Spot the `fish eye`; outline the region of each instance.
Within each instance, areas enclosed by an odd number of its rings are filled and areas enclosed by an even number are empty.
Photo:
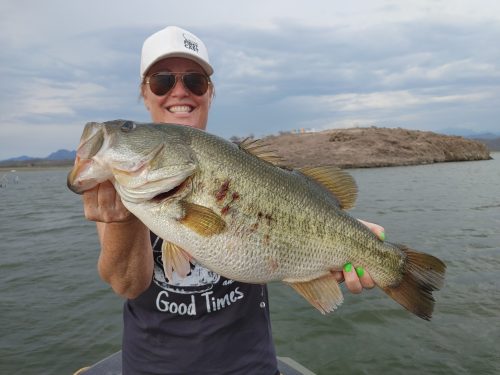
[[[136,127],[136,124],[132,121],[125,121],[121,126],[121,131],[126,133],[129,132],[133,131]]]

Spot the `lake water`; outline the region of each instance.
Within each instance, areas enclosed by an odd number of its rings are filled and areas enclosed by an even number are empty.
[[[443,259],[448,266],[445,287],[436,294],[437,302],[433,319],[430,323],[416,318],[376,289],[357,295],[345,294],[345,303],[334,313],[323,317],[289,287],[276,283],[270,285],[273,332],[279,356],[291,357],[318,374],[499,374],[500,367],[500,153],[495,153],[490,161],[439,164],[423,166],[351,170],[358,184],[360,192],[354,216],[384,225],[389,241],[403,242],[418,250],[429,252]],[[65,183],[67,169],[6,172],[9,182],[0,191],[0,374],[69,374],[120,349],[122,302],[97,275],[96,264],[99,251],[94,224],[83,219],[80,197],[67,190]]]

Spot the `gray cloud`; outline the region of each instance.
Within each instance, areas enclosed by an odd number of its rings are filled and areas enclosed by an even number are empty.
[[[52,14],[45,3],[27,14],[15,1],[0,4],[2,28],[0,35],[0,77],[3,87],[0,97],[0,159],[27,153],[41,157],[60,147],[75,148],[84,122],[124,117],[147,122],[148,116],[138,97],[140,48],[145,37],[169,23],[176,23],[193,31],[206,41],[215,67],[216,96],[209,123],[210,130],[223,136],[256,134],[263,135],[289,129],[379,125],[436,130],[451,128],[467,128],[478,131],[498,131],[500,87],[500,51],[495,47],[500,37],[500,24],[487,13],[477,14],[461,2],[421,2],[428,5],[403,7],[396,2],[375,0],[361,10],[340,2],[317,1],[318,9],[300,7],[294,12],[288,2],[275,1],[265,14],[257,12],[258,5],[246,6],[240,27],[231,12],[219,12],[225,6],[230,9],[231,2],[221,1],[211,9],[203,2],[195,2],[197,11],[190,17],[169,6],[169,13],[145,11],[147,5],[128,7],[111,1],[92,10],[91,3],[77,2],[76,9],[61,1],[51,0],[57,10]]]
[[[374,125],[397,126],[437,130],[452,127],[467,127],[478,130],[496,130],[497,103],[500,96],[499,83],[500,72],[498,51],[491,48],[500,35],[500,29],[494,24],[462,24],[420,20],[416,22],[397,23],[368,27],[361,32],[341,28],[305,27],[298,24],[277,24],[276,30],[264,31],[247,29],[233,30],[215,44],[219,77],[232,77],[221,85],[220,96],[229,97],[236,110],[224,103],[216,110],[217,126],[224,123],[224,117],[233,112],[243,113],[246,106],[252,108],[250,116],[240,116],[239,126],[235,126],[233,121],[239,121],[236,113],[230,117],[233,124],[223,130],[227,132],[241,129],[239,133],[275,131],[301,127],[320,128],[333,126]],[[473,109],[482,107],[482,112]]]

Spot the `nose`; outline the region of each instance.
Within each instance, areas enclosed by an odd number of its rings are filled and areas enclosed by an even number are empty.
[[[189,92],[185,87],[182,81],[182,77],[177,75],[175,84],[170,93],[171,96],[178,97],[184,97],[189,95]]]

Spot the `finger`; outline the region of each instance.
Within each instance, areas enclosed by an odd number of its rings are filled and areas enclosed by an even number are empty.
[[[93,188],[84,192],[83,192],[82,196],[84,205],[93,206],[97,205],[96,204],[96,201],[98,188],[97,186]]]
[[[385,231],[384,227],[380,226],[380,225],[369,222],[360,219],[356,219],[364,225],[368,227],[381,241],[385,241]]]
[[[375,285],[375,283],[368,272],[361,267],[356,267],[356,273],[363,288],[370,289],[372,289]]]
[[[86,191],[82,194],[84,213],[86,219],[94,221],[97,219],[98,213],[97,194],[98,196],[98,187],[93,188],[93,189]]]
[[[115,198],[116,192],[113,186],[108,180],[98,185],[98,208],[109,210],[110,209],[114,209],[115,203]]]
[[[340,283],[344,282],[344,278],[343,273],[342,271],[330,270],[330,272],[334,278],[335,278],[338,283]]]
[[[133,216],[123,204],[120,196],[115,189],[113,184],[109,181],[105,181],[105,182],[101,184],[99,192],[100,200],[100,210],[102,211],[105,222],[122,222],[127,221],[133,218]]]
[[[343,275],[345,280],[345,284],[349,291],[354,294],[360,294],[363,288],[354,268],[351,263],[347,263],[344,267],[343,271]]]
[[[119,209],[125,209],[125,207],[122,202],[121,197],[115,190],[115,200],[114,205]]]

